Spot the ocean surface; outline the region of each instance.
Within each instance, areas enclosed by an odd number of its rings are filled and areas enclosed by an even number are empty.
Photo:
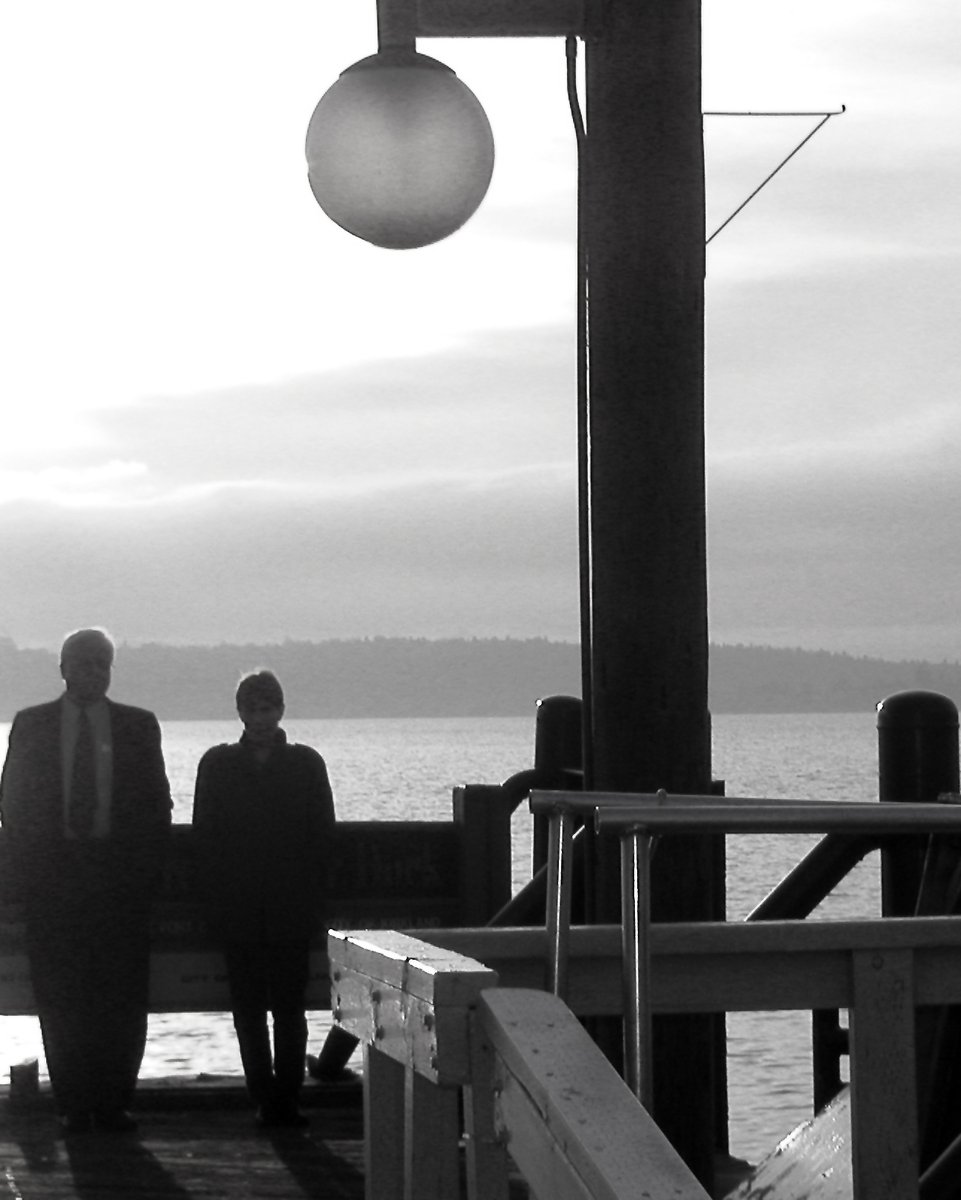
[[[285,721],[290,739],[314,745],[326,758],[341,819],[449,819],[452,787],[465,783],[498,783],[533,764],[534,720],[525,718],[399,719]],[[727,795],[856,800],[877,799],[877,738],[874,711],[854,714],[716,715],[713,722],[713,776],[725,780]],[[811,1113],[810,1017],[805,1013],[732,1014],[728,1018],[731,1152],[756,1162]],[[152,1016],[143,1076],[241,1073],[229,1014]],[[728,840],[728,919],[742,918],[787,872],[818,838],[755,836]],[[164,750],[174,798],[176,821],[189,822],[196,764],[207,746],[238,737],[237,722],[163,722]],[[864,861],[815,915],[818,919],[872,917],[879,914],[878,861],[875,854]],[[35,1018],[0,1018],[0,1071],[28,1056],[44,1057]],[[529,876],[529,819],[524,805],[514,817],[514,885],[519,889]],[[311,1016],[312,1052],[319,1050],[329,1024],[329,1013]],[[8,726],[0,723],[0,753],[4,752]]]

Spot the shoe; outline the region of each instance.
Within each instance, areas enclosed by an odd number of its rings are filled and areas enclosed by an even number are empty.
[[[138,1127],[138,1122],[130,1113],[122,1109],[112,1109],[98,1112],[94,1114],[93,1123],[98,1130],[109,1132],[134,1132]]]
[[[61,1127],[65,1134],[78,1134],[88,1132],[92,1127],[92,1116],[87,1112],[78,1111],[65,1113],[60,1118]]]
[[[255,1119],[257,1126],[261,1128],[305,1128],[309,1123],[309,1119],[293,1103],[281,1105],[276,1104],[268,1105],[263,1105],[258,1108]]]

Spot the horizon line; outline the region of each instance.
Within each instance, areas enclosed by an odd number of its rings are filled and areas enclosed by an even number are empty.
[[[372,634],[316,639],[286,636],[282,640],[202,642],[198,641],[128,640],[113,638],[117,651],[156,648],[167,650],[221,650],[270,649],[301,645],[316,646],[361,644],[375,642],[406,642],[430,644],[459,643],[539,643],[551,646],[579,648],[579,641],[540,635],[447,635],[433,636],[397,634]],[[914,664],[938,667],[961,667],[961,661],[944,657],[940,659],[911,657],[888,658],[875,654],[856,654],[851,651],[757,642],[710,640],[709,650],[740,650],[827,656],[850,659],[854,661],[899,664]],[[12,636],[0,634],[0,650],[6,644],[18,652],[40,652],[58,655],[61,644],[38,643],[21,645]]]

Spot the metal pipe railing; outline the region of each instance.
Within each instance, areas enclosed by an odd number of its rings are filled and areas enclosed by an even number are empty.
[[[665,805],[662,800],[654,805],[647,799],[633,810],[620,803],[609,807],[599,803],[595,811],[595,829],[599,835],[614,834],[624,839],[647,841],[656,833],[814,833],[879,834],[961,831],[961,813],[949,805],[907,804],[888,807],[876,803],[810,802],[771,801],[765,804],[742,804],[737,801],[716,800],[713,805]],[[639,974],[649,975],[649,943],[646,935],[639,932],[650,923],[650,892],[643,890],[644,873],[637,872],[634,883],[639,907],[633,939],[625,939],[625,988],[631,989],[631,980]],[[626,1042],[629,1076],[637,1080],[635,1093],[640,1097],[649,1091],[650,1059],[630,1061],[641,1039],[635,1030],[644,1030],[652,1020],[646,989],[637,989],[635,1006],[625,1012]]]
[[[737,800],[711,798],[709,805],[641,803],[632,810],[628,805],[610,805],[606,799],[599,799],[595,806],[595,832],[621,834],[629,830],[645,829],[651,834],[696,834],[700,833],[753,834],[843,833],[884,835],[929,832],[961,834],[961,811],[954,806],[937,804],[916,804],[882,805],[875,802],[817,802],[771,801],[750,805]]]
[[[569,957],[569,944],[573,865],[572,845],[575,818],[569,811],[563,810],[550,819],[548,833],[547,889],[546,924],[549,943],[547,989],[560,998],[567,999],[567,965]]]
[[[547,989],[566,999],[567,965],[569,954],[569,935],[573,880],[573,832],[575,827],[593,821],[597,793],[533,791],[530,797],[530,810],[535,819],[547,821],[548,838],[547,881],[545,923],[548,933],[548,954],[546,966]],[[636,798],[631,796],[623,798],[625,805]]]
[[[671,796],[663,791],[647,794],[534,792],[530,795],[531,812],[549,815],[553,823],[594,812],[594,829],[598,835],[614,835],[622,838],[622,923],[625,1008],[625,1066],[629,1084],[642,1101],[651,1094],[650,1065],[650,855],[653,838],[666,834],[757,834],[812,833],[874,836],[939,832],[961,834],[961,809],[951,805],[908,803],[888,806],[876,803],[705,796]],[[550,942],[550,977],[564,979],[567,965],[559,959],[567,952],[563,935]],[[552,922],[563,923],[563,888],[548,896]],[[564,856],[571,855],[562,838],[556,839],[557,879],[564,878]]]
[[[625,1082],[648,1111],[653,1110],[653,1078],[648,1066],[652,1061],[653,1045],[653,1031],[650,972],[648,968],[651,954],[649,922],[651,839],[644,831],[635,831],[621,837],[621,891],[624,1012],[635,1018],[624,1023],[625,1061]]]

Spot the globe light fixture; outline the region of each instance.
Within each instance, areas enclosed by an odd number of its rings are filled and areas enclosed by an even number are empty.
[[[309,182],[317,203],[333,221],[354,235],[383,248],[402,249],[426,246],[451,235],[471,217],[485,196],[493,171],[494,149],[489,121],[477,97],[446,65],[413,49],[390,47],[360,61],[345,70],[317,104],[308,127],[306,143]]]

